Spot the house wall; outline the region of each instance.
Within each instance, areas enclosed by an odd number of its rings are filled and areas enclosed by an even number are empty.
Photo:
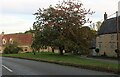
[[[40,52],[52,52],[52,48],[48,46],[45,50],[45,47],[44,49],[40,49]],[[59,53],[59,50],[58,49],[54,49],[54,53]]]
[[[96,41],[96,48],[100,48],[98,49],[100,50],[99,55],[103,55],[104,53],[105,52],[107,56],[109,56],[116,57],[117,55],[115,52],[115,51],[117,48],[117,34],[103,34],[105,35],[101,35],[97,36]],[[119,37],[119,41],[120,43],[120,39]],[[120,45],[119,44],[119,46],[120,46]]]
[[[23,51],[20,51],[20,53],[31,52],[32,52],[32,50],[30,46],[26,45],[22,46],[17,46],[21,48],[22,48]],[[4,46],[0,46],[0,51],[1,49],[0,53],[3,53],[3,51],[5,47]]]
[[[32,52],[32,48],[28,45],[23,45],[21,46],[17,46],[21,48],[22,48],[23,51],[20,51],[20,53],[31,52]]]
[[[23,45],[21,46],[17,46],[21,48],[22,48],[23,51],[20,51],[19,53],[32,52],[32,50],[31,46],[27,45]],[[40,49],[40,52],[52,52],[52,48],[50,47],[45,48],[47,49],[43,48],[45,49]],[[1,49],[0,53],[3,53],[4,47],[5,46],[0,46],[0,51]],[[58,49],[54,49],[54,53],[59,53],[59,50]]]

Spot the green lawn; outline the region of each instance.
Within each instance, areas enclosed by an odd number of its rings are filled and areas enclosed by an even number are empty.
[[[0,54],[1,57],[3,55],[1,54]]]
[[[3,56],[8,56],[19,57],[31,59],[44,60],[58,62],[66,63],[75,65],[89,68],[100,70],[102,70],[100,69],[110,71],[117,72],[118,70],[118,64],[112,63],[101,61],[92,60],[81,58],[79,57],[81,56],[69,55],[64,55],[62,56],[58,54],[54,53],[50,53],[46,52],[48,53],[43,52],[39,52],[41,53],[37,53],[36,55],[33,55],[33,53],[28,53],[14,54],[3,54]]]

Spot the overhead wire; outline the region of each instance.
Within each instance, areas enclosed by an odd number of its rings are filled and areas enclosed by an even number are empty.
[[[106,17],[109,18],[116,14],[116,12],[113,13]],[[98,21],[97,22],[89,23],[91,24],[87,26],[92,26],[94,24],[95,25]],[[99,22],[103,22],[104,20],[105,19],[100,19],[102,20],[99,20]]]

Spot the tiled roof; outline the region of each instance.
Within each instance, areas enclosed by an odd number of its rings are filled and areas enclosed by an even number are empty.
[[[107,34],[116,33],[116,26],[117,28],[116,23],[116,17],[114,18],[108,19],[102,23],[102,24],[99,30],[98,31],[98,35]],[[120,15],[119,17],[119,32],[120,30]]]
[[[11,39],[16,42],[19,44],[17,45],[31,45],[32,41],[32,34],[7,34],[3,36],[3,39],[5,39],[7,43],[10,39]]]

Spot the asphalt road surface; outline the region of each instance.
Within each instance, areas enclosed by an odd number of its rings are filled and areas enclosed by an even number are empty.
[[[29,60],[19,59],[13,58],[9,58],[3,57],[2,60],[2,74],[5,75],[115,75],[111,73],[109,73],[96,71],[84,69],[74,67],[66,66],[55,64],[48,63],[42,62],[33,61]]]

